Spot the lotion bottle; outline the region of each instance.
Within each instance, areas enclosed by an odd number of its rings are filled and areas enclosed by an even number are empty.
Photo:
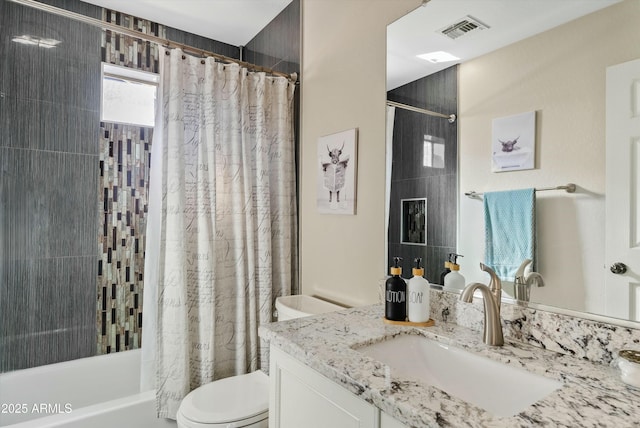
[[[460,255],[453,253],[453,260],[450,265],[451,272],[447,274],[444,278],[444,290],[450,291],[454,291],[458,292],[464,289],[465,285],[465,279],[463,275],[459,273],[460,266],[457,262],[457,257],[464,257]]]
[[[444,266],[446,268],[441,272],[440,276],[440,280],[439,284],[444,286],[444,278],[451,272],[450,265],[451,261],[451,257],[453,253],[449,253],[447,259],[448,260],[444,262]]]
[[[430,286],[428,281],[423,277],[424,273],[424,269],[420,266],[422,261],[421,257],[414,259],[415,266],[412,270],[413,277],[408,281],[407,290],[408,301],[407,306],[408,318],[410,322],[415,322],[419,323],[429,321],[430,317]]]
[[[399,265],[401,258],[399,257],[394,257],[394,265],[390,270],[392,277],[387,279],[385,285],[385,318],[394,321],[406,321],[406,312],[407,310],[406,297],[407,285],[402,277],[401,279],[402,269]]]

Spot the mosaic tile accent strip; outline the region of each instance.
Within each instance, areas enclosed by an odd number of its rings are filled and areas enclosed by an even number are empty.
[[[142,296],[144,281],[144,254],[150,156],[152,129],[120,124],[101,123],[100,188],[99,202],[102,213],[100,220],[101,231],[99,239],[99,251],[101,258],[98,263],[98,353],[107,353],[139,348],[141,344],[142,306]]]
[[[102,61],[123,66],[157,73],[159,69],[158,57],[159,53],[159,48],[156,44],[107,30],[104,30],[102,38]],[[103,9],[103,21],[114,23],[123,27],[143,33],[165,38],[166,29],[162,25],[146,20],[141,19],[115,11]]]
[[[100,158],[99,203],[101,214],[99,221],[99,250],[97,302],[97,344],[98,354],[110,353],[141,347],[142,303],[144,280],[144,258],[146,218],[148,199],[149,165],[152,136],[152,128],[110,123],[101,123],[100,146]],[[113,64],[150,72],[158,72],[158,45],[106,30],[102,34],[102,61]],[[165,37],[165,28],[158,24],[114,11],[103,9],[103,20],[147,34]]]

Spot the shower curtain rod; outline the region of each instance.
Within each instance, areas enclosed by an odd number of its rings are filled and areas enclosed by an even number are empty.
[[[53,6],[41,3],[34,0],[8,0],[10,1],[25,6],[48,12],[52,14],[69,18],[108,30],[161,45],[170,48],[179,48],[188,53],[200,56],[208,57],[212,57],[222,62],[229,63],[234,63],[251,70],[265,73],[276,76],[285,77],[293,83],[297,83],[297,73],[289,74],[284,73],[236,59],[197,48],[155,36],[138,32],[112,23],[107,22]]]
[[[454,123],[457,118],[455,114],[448,115],[424,109],[419,108],[404,104],[392,101],[387,100],[386,104],[389,106],[397,107],[399,108],[416,112],[432,116],[445,118],[448,119],[449,123]]]

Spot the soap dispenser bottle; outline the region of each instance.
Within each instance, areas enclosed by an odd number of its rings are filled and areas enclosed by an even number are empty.
[[[417,257],[414,261],[415,265],[412,271],[413,277],[408,281],[407,290],[408,301],[407,306],[408,318],[410,322],[415,322],[419,323],[429,321],[430,317],[430,286],[428,281],[423,277],[424,273],[424,269],[421,266],[422,259]]]
[[[401,279],[402,269],[399,265],[401,258],[399,257],[394,257],[394,266],[390,268],[391,277],[386,280],[385,287],[385,318],[394,321],[406,321],[406,314],[407,310],[406,297],[407,285],[402,277]]]
[[[448,260],[444,262],[444,265],[445,269],[441,272],[440,276],[440,280],[439,284],[444,286],[444,280],[445,276],[451,272],[450,266],[451,260],[451,256],[455,253],[449,253],[447,259]]]
[[[450,265],[451,272],[444,277],[444,289],[450,291],[460,291],[464,289],[465,285],[465,279],[463,275],[459,273],[460,267],[457,263],[457,257],[464,257],[458,254],[452,253],[453,260]]]

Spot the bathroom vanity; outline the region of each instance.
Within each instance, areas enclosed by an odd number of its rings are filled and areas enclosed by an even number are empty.
[[[558,426],[571,427],[606,426],[617,427],[637,426],[640,420],[640,390],[628,386],[620,380],[618,370],[609,363],[595,363],[568,348],[565,354],[522,343],[507,326],[504,347],[490,347],[482,342],[481,325],[474,313],[479,306],[451,301],[449,323],[438,319],[435,326],[423,328],[386,325],[382,321],[383,305],[375,305],[266,325],[260,329],[261,337],[270,342],[270,426],[277,428],[300,427],[378,427],[383,428],[452,426],[493,427]],[[446,365],[435,368],[438,373],[448,372],[450,376],[438,387],[432,386],[438,383],[421,375],[427,368],[419,364],[422,359],[414,348],[423,341],[430,344],[424,360],[434,358]],[[638,330],[623,329],[623,334],[639,347]],[[457,386],[464,391],[476,388],[476,396],[462,398]],[[528,396],[539,380],[544,386],[538,395]],[[468,379],[474,373],[488,373],[486,379]],[[378,343],[394,344],[381,352],[376,349]],[[477,328],[464,327],[463,319],[470,320]],[[512,314],[506,309],[505,324],[511,323]],[[469,314],[462,315],[458,306],[468,309]],[[532,376],[532,380],[518,379],[519,375]],[[522,392],[528,401],[518,402]],[[432,293],[436,298],[449,293]],[[475,364],[489,364],[475,370]],[[593,336],[604,342],[597,331]],[[529,322],[538,322],[531,315]],[[452,350],[457,354],[446,354]]]

